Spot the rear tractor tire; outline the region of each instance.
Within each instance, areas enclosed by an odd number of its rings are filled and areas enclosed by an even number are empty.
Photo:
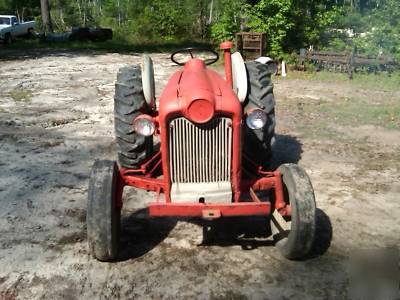
[[[273,91],[273,83],[271,77],[271,69],[268,65],[255,61],[245,62],[248,79],[248,94],[245,103],[244,111],[248,112],[253,109],[261,109],[267,114],[267,123],[262,129],[253,130],[244,125],[244,151],[247,156],[252,158],[256,163],[263,166],[267,166],[270,161],[272,154],[272,148],[275,138],[275,101]]]
[[[314,242],[316,223],[316,206],[313,188],[309,178],[305,171],[299,166],[295,164],[283,164],[278,169],[282,175],[284,195],[285,201],[291,206],[291,217],[282,217],[276,209],[271,216],[271,227],[276,246],[284,257],[295,260],[299,260],[307,258],[310,254]]]
[[[87,213],[87,233],[90,253],[95,258],[101,261],[111,261],[116,259],[118,254],[121,216],[121,212],[117,202],[119,193],[118,188],[118,167],[114,161],[102,160],[98,160],[93,164],[89,182]]]
[[[153,151],[153,136],[145,137],[137,133],[133,129],[133,121],[138,115],[151,111],[147,106],[144,96],[142,85],[141,70],[140,66],[130,66],[128,67],[122,67],[119,71],[115,87],[114,108],[114,120],[118,157],[118,162],[120,166],[125,168],[136,169],[150,156]]]

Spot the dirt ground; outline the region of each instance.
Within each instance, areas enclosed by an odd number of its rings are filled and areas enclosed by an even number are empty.
[[[277,124],[276,162],[297,162],[307,170],[314,185],[318,209],[318,231],[314,258],[304,261],[289,261],[281,257],[269,240],[257,238],[265,229],[264,220],[222,221],[212,225],[218,238],[210,243],[203,242],[203,227],[209,224],[197,220],[163,219],[148,219],[144,208],[153,196],[142,191],[126,190],[120,262],[100,263],[91,258],[88,253],[85,229],[86,200],[89,171],[95,159],[115,158],[113,135],[113,89],[118,68],[141,61],[139,55],[52,52],[31,54],[0,60],[0,299],[116,299],[120,298],[157,299],[293,299],[346,299],[348,279],[346,275],[349,252],[363,248],[372,249],[400,245],[400,130],[379,125],[374,121],[360,122],[339,111],[349,101],[359,101],[360,107],[351,112],[355,116],[363,113],[363,107],[379,103],[384,106],[400,99],[400,91],[357,86],[346,81],[309,80],[301,76],[275,80]],[[158,95],[171,73],[177,69],[170,63],[168,54],[154,54],[154,60]],[[394,115],[391,121],[397,124],[400,116]]]

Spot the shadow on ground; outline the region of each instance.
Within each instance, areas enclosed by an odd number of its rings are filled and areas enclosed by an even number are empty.
[[[264,217],[234,217],[232,218],[220,219],[213,221],[200,221],[197,223],[203,227],[203,240],[202,245],[206,246],[210,245],[223,246],[229,246],[240,245],[243,250],[250,250],[265,246],[273,246],[274,244],[271,235],[271,230],[268,219]]]
[[[272,147],[273,151],[272,162],[272,166],[275,170],[280,165],[286,163],[297,163],[300,161],[302,152],[303,152],[302,147],[302,143],[295,137],[290,135],[286,135],[276,134],[275,137],[275,142]]]
[[[240,245],[243,250],[250,250],[265,246],[274,246],[274,242],[271,233],[270,222],[268,218],[256,217],[245,217],[240,218],[233,218],[221,219],[210,222],[203,221],[196,223],[203,226],[203,245],[210,245],[225,246]],[[323,255],[329,248],[332,238],[332,226],[329,218],[321,209],[317,208],[316,213],[316,229],[313,247],[308,258],[313,258]]]
[[[260,217],[234,217],[209,221],[198,219],[194,219],[186,220],[203,228],[203,242],[198,246],[218,246],[225,247],[239,245],[244,250],[252,250],[261,247],[267,247],[274,246],[274,242],[271,235],[270,223],[268,218]],[[140,257],[144,255],[156,247],[166,238],[176,225],[183,218],[149,218],[147,209],[142,209],[122,219],[122,225],[120,246],[121,248],[119,260],[123,261]],[[313,248],[310,254],[309,258],[314,258],[323,255],[328,249],[330,245],[332,237],[332,227],[328,216],[321,210],[317,208],[316,215],[316,233]]]
[[[163,241],[168,236],[172,229],[176,226],[178,219],[174,218],[150,218],[148,214],[148,208],[144,209],[141,209],[133,213],[123,217],[121,224],[120,249],[120,255],[119,260],[123,261],[140,257],[150,251]]]
[[[331,222],[329,217],[322,209],[316,208],[316,233],[313,247],[310,256],[311,258],[321,256],[329,249],[333,235],[333,231]]]

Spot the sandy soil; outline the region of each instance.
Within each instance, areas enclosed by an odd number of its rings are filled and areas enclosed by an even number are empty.
[[[114,81],[119,67],[140,61],[137,55],[56,52],[0,60],[0,299],[107,299],[111,298],[170,299],[181,298],[224,299],[337,299],[346,297],[347,282],[346,269],[349,252],[362,248],[377,248],[400,245],[400,132],[370,125],[355,124],[348,126],[334,120],[326,120],[334,134],[327,135],[320,131],[311,130],[313,122],[324,117],[301,110],[304,103],[318,105],[318,100],[337,101],[349,95],[362,97],[366,92],[347,83],[308,81],[301,79],[278,79],[276,85],[278,131],[275,162],[299,162],[308,172],[314,185],[318,208],[318,234],[314,259],[298,262],[284,260],[267,239],[256,239],[265,228],[264,220],[221,221],[212,225],[218,238],[210,243],[203,242],[203,229],[207,224],[198,220],[148,219],[143,206],[152,199],[150,194],[130,189],[126,191],[121,245],[123,249],[120,261],[111,264],[97,262],[88,255],[85,231],[86,195],[90,168],[96,158],[115,158],[113,135],[113,97]],[[172,67],[167,54],[152,55],[154,60],[158,94],[176,67]],[[368,94],[367,100],[378,101],[399,97],[398,93],[374,91]]]

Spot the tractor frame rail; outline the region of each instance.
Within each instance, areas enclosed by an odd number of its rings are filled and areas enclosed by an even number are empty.
[[[253,178],[241,180],[241,196],[239,201],[233,201],[230,203],[197,203],[193,202],[175,203],[168,198],[162,200],[160,196],[166,189],[167,182],[160,178],[161,173],[161,153],[157,152],[138,169],[131,169],[119,168],[119,174],[118,195],[119,205],[122,209],[122,191],[125,186],[130,186],[157,193],[155,201],[149,204],[149,215],[156,217],[166,216],[189,217],[201,217],[207,219],[213,219],[221,217],[248,216],[255,215],[266,216],[270,215],[273,210],[277,209],[281,215],[286,216],[291,214],[290,206],[284,200],[281,174],[277,171],[269,172],[258,168],[255,173],[257,176]],[[260,191],[272,191],[267,198],[261,197],[256,193]],[[256,166],[251,160],[245,157],[249,165]],[[271,198],[274,200],[272,204]]]

